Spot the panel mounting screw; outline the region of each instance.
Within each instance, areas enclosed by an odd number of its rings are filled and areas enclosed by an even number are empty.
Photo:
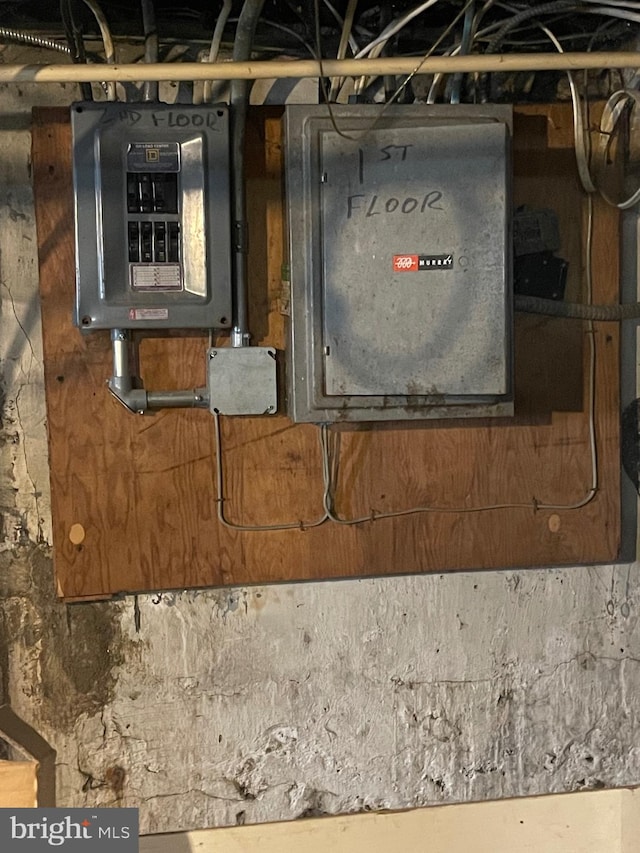
[[[144,415],[144,411],[143,409],[139,409],[138,411],[137,409],[137,414],[141,416]]]
[[[122,341],[126,340],[127,335],[123,332],[120,332],[118,335],[118,340]]]
[[[272,412],[274,411],[274,407],[273,405],[269,405],[266,410],[268,412]]]
[[[209,358],[212,359],[216,356],[216,352],[215,350],[211,350],[209,354]]]

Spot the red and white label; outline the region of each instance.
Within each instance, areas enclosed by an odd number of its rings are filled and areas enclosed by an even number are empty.
[[[403,255],[393,255],[393,270],[396,272],[413,272],[419,270],[419,256],[416,254],[407,254]]]
[[[133,321],[151,321],[167,320],[169,316],[168,309],[162,308],[131,308],[129,311],[129,319]]]

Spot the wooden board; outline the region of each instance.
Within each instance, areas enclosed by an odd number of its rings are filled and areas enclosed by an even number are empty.
[[[10,761],[0,760],[0,808],[34,808],[38,805],[37,796],[37,763],[28,761]]]
[[[140,853],[323,853],[388,853],[395,850],[411,853],[468,853],[469,849],[477,853],[635,853],[638,849],[638,833],[640,829],[640,792],[636,789],[615,789],[429,807],[401,812],[386,812],[315,818],[294,821],[144,836],[140,838]]]
[[[516,418],[506,421],[443,422],[351,429],[341,433],[337,510],[347,518],[423,505],[446,510],[344,526],[328,523],[318,528],[278,532],[242,532],[221,528],[217,521],[213,421],[207,411],[167,411],[143,418],[130,415],[108,394],[104,383],[111,370],[108,332],[83,336],[71,325],[74,259],[69,123],[66,110],[47,109],[34,112],[33,163],[38,230],[56,570],[60,595],[68,599],[106,596],[128,591],[460,569],[569,564],[617,559],[620,536],[618,407],[619,331],[615,324],[596,324],[596,416],[599,484],[595,498],[580,509],[534,510],[534,502],[571,506],[588,493],[591,475],[588,405],[588,348],[582,322],[518,316],[516,327]],[[294,425],[282,417],[223,419],[226,515],[236,523],[257,525],[314,520],[322,515],[321,457],[316,426]],[[248,153],[250,228],[251,323],[255,342],[284,347],[282,168],[279,116],[258,107],[252,113]],[[581,296],[584,207],[573,159],[570,109],[565,105],[519,111],[515,123],[516,202],[556,208],[561,220],[564,256],[571,260],[570,296]],[[204,382],[204,338],[193,337],[144,340],[141,349],[142,375],[149,389],[191,387]],[[596,200],[593,243],[594,302],[615,302],[618,294],[618,218],[616,212]],[[474,512],[469,507],[526,503],[526,507]]]

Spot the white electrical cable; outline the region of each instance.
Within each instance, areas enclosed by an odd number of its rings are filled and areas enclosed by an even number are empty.
[[[342,27],[341,35],[336,58],[342,61],[346,56],[347,47],[349,44],[354,22],[355,14],[358,0],[348,0],[348,3]],[[342,78],[334,77],[331,81],[329,92],[328,101],[335,101],[342,84]]]
[[[440,34],[436,40],[418,62],[411,71],[402,81],[400,85],[393,94],[386,102],[381,112],[380,118],[388,106],[396,101],[397,98],[414,77],[420,73],[427,73],[426,65],[428,65],[430,59],[440,45],[455,27],[459,20],[463,18],[468,8],[473,4],[474,0],[466,0],[461,9],[444,30]],[[356,93],[361,92],[365,86],[367,77],[363,75],[356,85]],[[375,59],[367,60],[372,63],[378,62],[381,60]]]
[[[340,27],[344,28],[344,19],[343,19],[329,0],[324,0],[324,3],[331,13]],[[353,26],[349,33],[349,38],[348,43],[352,53],[355,57],[359,49],[353,31]]]
[[[356,54],[355,59],[359,59],[369,56],[370,59],[377,59],[384,49],[388,41],[409,23],[414,18],[436,4],[440,0],[426,0],[426,1],[408,12],[408,13],[392,22],[385,28],[379,36]],[[361,95],[367,84],[367,76],[362,76],[356,84],[355,89],[355,95]]]
[[[86,6],[90,9],[94,16],[99,27],[104,47],[105,57],[108,64],[115,64],[116,60],[115,48],[108,22],[99,4],[94,0],[83,0]],[[112,79],[106,82],[107,100],[114,101],[117,99],[116,86],[116,82]]]
[[[573,110],[574,144],[577,168],[582,186],[587,194],[593,193],[597,190],[590,173],[588,159],[588,138],[585,129],[579,94],[575,79],[571,71],[566,71],[570,89]],[[548,27],[540,23],[539,27],[553,43],[560,54],[564,52],[561,44]]]
[[[219,14],[215,25],[208,57],[208,63],[213,64],[217,62],[220,49],[225,28],[231,13],[233,4],[233,0],[224,0],[223,6]],[[203,102],[208,104],[211,100],[212,92],[212,80],[205,80],[203,86]]]
[[[219,413],[213,412],[216,447],[216,493],[217,515],[219,523],[229,529],[246,532],[262,532],[292,530],[305,530],[321,526],[329,519],[326,513],[320,518],[312,522],[306,522],[302,521],[278,524],[264,525],[248,525],[238,524],[227,519],[224,510],[225,499],[224,494],[224,482],[222,436],[220,417]],[[324,493],[329,489],[329,472],[326,466],[325,457],[322,453]]]
[[[606,170],[609,150],[613,139],[615,130],[622,115],[629,104],[640,106],[640,94],[633,90],[624,89],[613,93],[608,100],[604,107],[600,122],[599,133],[594,156],[594,165],[596,173],[602,176]],[[640,187],[628,198],[618,202],[612,199],[601,185],[598,189],[601,195],[607,203],[622,210],[630,209],[640,202]]]
[[[358,52],[354,58],[358,59],[364,58],[377,48],[381,51],[387,41],[395,35],[417,16],[436,4],[440,0],[427,0],[401,17],[392,22],[383,30],[381,34]],[[376,55],[378,57],[379,51]]]
[[[429,90],[426,101],[427,104],[435,104],[437,96],[438,90],[445,76],[442,72],[434,75]],[[460,54],[461,50],[461,45],[459,44],[453,48],[451,48],[444,54],[448,56],[456,56]]]

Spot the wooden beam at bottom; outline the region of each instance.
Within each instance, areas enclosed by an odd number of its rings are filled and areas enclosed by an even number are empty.
[[[8,761],[0,760],[0,808],[33,808],[37,806],[37,770],[38,766],[36,762],[22,761]]]
[[[301,853],[389,853],[396,850],[406,853],[491,853],[631,853],[640,850],[640,793],[638,789],[618,789],[425,808],[403,812],[374,813],[217,829],[142,837],[140,841],[140,853]]]

